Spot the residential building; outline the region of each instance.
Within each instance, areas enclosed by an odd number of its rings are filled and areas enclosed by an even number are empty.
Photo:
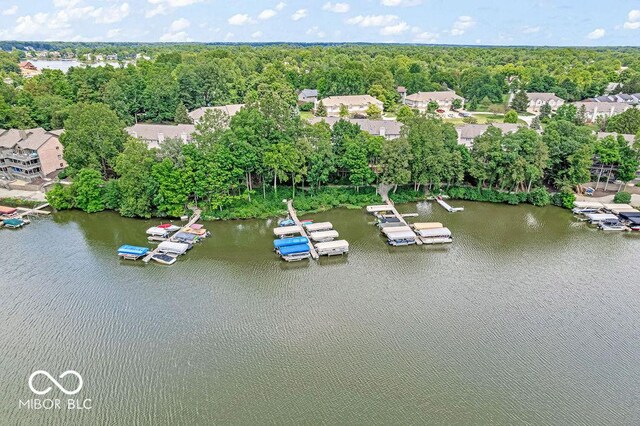
[[[394,120],[380,120],[358,119],[344,119],[350,122],[357,125],[364,131],[375,136],[381,136],[389,140],[397,139],[401,133],[402,123]],[[314,117],[308,120],[309,124],[314,124],[325,121],[331,128],[342,118],[336,117]]]
[[[596,135],[599,140],[604,138],[608,136],[612,136],[616,139],[619,135],[621,136],[626,140],[629,145],[633,145],[635,141],[636,137],[635,135],[631,134],[620,134],[613,132],[597,132]]]
[[[470,148],[472,147],[473,140],[477,137],[485,133],[490,126],[497,127],[505,134],[517,131],[522,126],[518,124],[506,123],[493,123],[489,124],[468,124],[456,126],[456,130],[458,134],[458,143]]]
[[[407,93],[407,89],[403,86],[398,86],[396,89],[397,92],[400,96],[400,102],[404,104],[406,99]]]
[[[201,107],[194,110],[189,113],[189,117],[193,120],[194,124],[197,124],[202,118],[207,110],[217,110],[221,111],[226,114],[230,117],[232,117],[246,104],[233,104],[229,105],[209,107]]]
[[[579,111],[583,106],[585,107],[586,117],[588,122],[595,122],[598,117],[607,118],[621,113],[632,107],[633,109],[633,105],[621,102],[605,102],[584,101],[573,103]]]
[[[302,105],[302,104],[311,103],[316,103],[318,99],[318,91],[314,89],[303,89],[298,95],[298,103]]]
[[[585,100],[587,101],[591,101],[608,103],[615,102],[623,103],[636,104],[640,103],[640,93],[632,94],[628,94],[620,93],[615,95],[601,96]]]
[[[449,110],[453,109],[453,103],[456,99],[461,101],[463,108],[464,106],[464,98],[458,95],[452,90],[447,91],[421,92],[406,96],[404,103],[410,107],[422,111],[427,111],[429,103],[434,102],[438,103],[438,109],[442,109]]]
[[[553,93],[532,92],[528,92],[527,94],[529,101],[528,111],[534,113],[538,113],[543,105],[548,104],[551,108],[553,112],[559,107],[564,104],[564,100]]]
[[[22,75],[27,78],[32,77],[36,75],[39,75],[41,72],[37,67],[30,62],[28,61],[22,61],[19,65],[21,72]]]
[[[47,131],[42,128],[25,130],[12,129],[8,130],[0,130],[0,176],[7,179],[17,179],[31,181],[44,178],[59,170],[64,169],[67,165],[63,158],[63,147],[58,138],[62,131]]]
[[[334,96],[322,99],[321,101],[327,110],[327,116],[340,117],[340,109],[343,104],[347,108],[349,115],[361,115],[365,116],[366,112],[370,105],[375,105],[382,111],[384,107],[382,102],[375,98],[369,95],[351,95],[347,96]]]
[[[161,143],[168,139],[179,139],[186,143],[190,142],[195,131],[195,126],[191,124],[165,125],[163,124],[150,124],[138,123],[125,129],[128,134],[147,143],[148,148],[159,148]]]

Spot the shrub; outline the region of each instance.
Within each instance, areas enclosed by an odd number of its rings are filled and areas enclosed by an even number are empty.
[[[552,197],[552,204],[557,206],[562,207],[569,209],[572,209],[576,198],[574,192],[564,191],[555,193]]]
[[[300,111],[306,111],[304,112],[311,111],[312,111],[314,107],[314,103],[310,102],[306,103],[305,103],[299,107]]]
[[[614,203],[629,204],[631,201],[631,194],[623,191],[624,192],[618,192],[614,197]]]
[[[63,210],[70,209],[74,207],[74,199],[73,188],[70,186],[65,186],[60,184],[56,184],[46,195],[47,202],[56,210]]]
[[[527,201],[535,206],[540,206],[540,207],[548,205],[551,203],[551,197],[549,193],[546,189],[541,187],[542,188],[537,188],[531,191],[528,195],[528,199]]]

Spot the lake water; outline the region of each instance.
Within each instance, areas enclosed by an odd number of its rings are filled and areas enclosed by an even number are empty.
[[[0,423],[68,425],[73,424],[418,424],[638,424],[640,420],[640,235],[600,232],[574,220],[569,212],[553,207],[511,206],[456,202],[466,210],[451,215],[433,203],[403,205],[400,211],[421,213],[420,220],[441,221],[454,232],[454,243],[445,247],[388,247],[363,210],[336,210],[307,217],[330,222],[351,245],[349,256],[291,264],[281,262],[271,250],[273,221],[208,222],[212,235],[172,266],[119,261],[114,250],[123,243],[145,245],[144,229],[158,222],[124,219],[110,212],[90,215],[71,211],[40,219],[18,231],[0,230],[3,254],[0,281]],[[31,372],[45,370],[55,377],[70,369],[80,373],[85,383],[79,394],[68,397],[43,376],[35,381],[40,390],[52,386],[47,398],[91,399],[92,410],[29,410],[18,403],[34,397],[27,384]],[[58,380],[67,390],[75,387],[73,376]]]

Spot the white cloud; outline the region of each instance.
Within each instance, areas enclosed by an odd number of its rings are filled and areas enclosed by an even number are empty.
[[[539,27],[541,26],[534,26],[536,27],[525,25],[522,29],[522,33],[527,34],[531,34],[539,32],[541,28]]]
[[[149,18],[153,17],[157,15],[165,14],[167,13],[167,9],[166,8],[163,4],[159,4],[154,8],[145,12],[145,18]]]
[[[397,15],[369,15],[365,16],[360,15],[347,19],[346,23],[352,25],[357,25],[363,27],[390,26],[397,23],[399,19]]]
[[[262,31],[257,31],[253,33],[252,32],[251,37],[255,39],[260,38],[261,38],[263,34]]]
[[[626,29],[635,30],[640,28],[640,10],[632,10],[628,13],[628,17],[626,22],[624,23],[623,28]]]
[[[588,39],[595,40],[602,38],[606,33],[605,29],[601,28],[597,28],[591,32],[586,36]]]
[[[273,17],[277,14],[276,11],[275,11],[271,9],[265,9],[258,15],[258,19],[261,20],[267,20]]]
[[[160,37],[160,41],[163,42],[186,42],[193,41],[188,35],[186,32],[182,31],[180,32],[175,33],[169,32],[164,34]]]
[[[180,18],[180,19],[173,21],[171,25],[169,30],[172,32],[176,32],[176,33],[186,29],[190,27],[190,21],[184,18]]]
[[[18,8],[17,4],[12,6],[6,9],[2,10],[2,12],[1,14],[5,16],[13,15],[17,12]]]
[[[106,37],[110,39],[114,38],[118,36],[122,33],[122,29],[119,28],[109,29],[106,35]]]
[[[53,0],[53,4],[55,8],[71,8],[79,4],[83,0]]]
[[[394,25],[386,26],[381,29],[380,32],[381,35],[389,36],[390,35],[397,35],[401,34],[405,32],[410,28],[408,24],[406,22],[402,21]]]
[[[89,15],[95,18],[95,22],[101,24],[109,24],[119,22],[129,15],[130,8],[128,3],[122,3],[121,5],[117,6],[106,8],[101,7],[92,11]]]
[[[231,25],[240,26],[256,22],[248,15],[246,14],[237,14],[230,17],[227,22]]]
[[[422,0],[381,0],[381,4],[388,7],[403,6],[405,7],[410,6],[414,6],[418,5],[422,3]]]
[[[292,20],[297,21],[304,18],[308,16],[308,10],[306,9],[300,9],[296,11],[291,17]]]
[[[281,2],[279,2],[275,7],[275,8],[277,11],[281,11],[285,8],[286,4],[287,3]]]
[[[318,26],[314,26],[310,28],[306,31],[306,33],[307,35],[314,36],[318,38],[323,38],[327,35],[326,34],[325,32],[320,30]]]
[[[205,0],[147,0],[149,4],[155,5],[154,9],[150,9],[145,12],[145,17],[149,18],[153,17],[157,15],[163,15],[169,13],[171,9],[189,6],[201,2]],[[78,1],[76,0],[54,0],[57,1]]]
[[[440,36],[436,33],[426,31],[424,32],[417,33],[413,40],[420,43],[435,43],[439,37]]]
[[[466,31],[474,26],[476,22],[471,16],[459,16],[457,20],[454,23],[451,30],[450,29],[450,34],[454,36],[458,36],[463,35]]]
[[[347,3],[334,3],[328,2],[323,5],[322,9],[328,11],[336,13],[345,13],[349,11],[351,6]]]

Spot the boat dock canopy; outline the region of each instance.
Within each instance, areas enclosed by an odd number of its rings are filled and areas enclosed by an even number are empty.
[[[583,208],[592,208],[599,209],[603,208],[603,204],[601,202],[589,201],[575,201],[574,203],[574,207],[582,209]]]
[[[314,241],[325,241],[329,239],[333,239],[338,237],[339,235],[338,231],[332,230],[328,230],[330,231],[322,231],[314,232],[310,233],[310,238]]]
[[[443,228],[443,224],[438,222],[424,222],[422,223],[415,223],[412,225],[415,230],[433,229],[438,228]]]
[[[387,205],[371,205],[366,207],[367,212],[371,213],[380,212],[392,211],[393,209],[391,206]]]
[[[416,234],[412,231],[404,231],[402,232],[397,232],[388,234],[387,237],[390,240],[415,240],[416,236]]]
[[[298,245],[285,246],[280,248],[279,250],[281,255],[284,256],[302,253],[308,253],[310,250],[308,244],[296,244]]]
[[[306,224],[304,226],[306,230],[310,232],[319,231],[332,230],[333,226],[331,222],[320,222],[316,223],[312,223]]]
[[[0,215],[11,215],[17,212],[17,209],[13,207],[0,206]]]
[[[315,247],[319,255],[330,254],[340,254],[348,252],[349,247],[349,243],[345,240],[338,240],[336,241],[317,243]]]
[[[632,205],[627,204],[611,203],[604,203],[603,205],[603,209],[611,211],[619,209],[633,209]]]
[[[171,238],[174,240],[182,242],[192,243],[198,241],[199,236],[197,235],[185,232],[178,232]]]
[[[162,236],[166,235],[169,231],[168,232],[168,228],[152,227],[148,229],[147,228],[146,233],[147,235],[158,236]]]
[[[585,215],[590,221],[594,223],[602,221],[614,220],[618,219],[616,215],[612,214],[605,214],[591,213]]]
[[[273,244],[274,248],[278,249],[283,247],[303,244],[307,244],[309,240],[305,237],[300,236],[302,237],[297,237],[278,239],[274,240]]]
[[[149,248],[129,245],[123,245],[118,248],[118,254],[141,256],[142,256],[148,253],[149,252]]]
[[[386,235],[394,234],[402,232],[413,232],[409,226],[397,226],[395,227],[389,227],[383,228],[381,232]]]
[[[189,244],[164,241],[166,242],[161,242],[158,246],[158,251],[161,252],[171,253],[178,254],[183,254],[190,248]]]
[[[623,212],[619,214],[620,217],[624,219],[631,220],[631,218],[636,218],[640,217],[640,211],[636,211],[638,212]]]
[[[632,208],[613,208],[615,209],[611,209],[611,212],[618,215],[624,213],[629,213],[640,212],[636,209]]]
[[[417,231],[417,232],[421,237],[430,238],[447,237],[451,237],[452,233],[451,232],[448,228],[444,227],[445,228],[440,228],[426,229]]]
[[[278,236],[287,235],[299,234],[302,232],[302,228],[299,226],[285,226],[283,227],[278,227],[273,229],[273,231],[274,235]]]

